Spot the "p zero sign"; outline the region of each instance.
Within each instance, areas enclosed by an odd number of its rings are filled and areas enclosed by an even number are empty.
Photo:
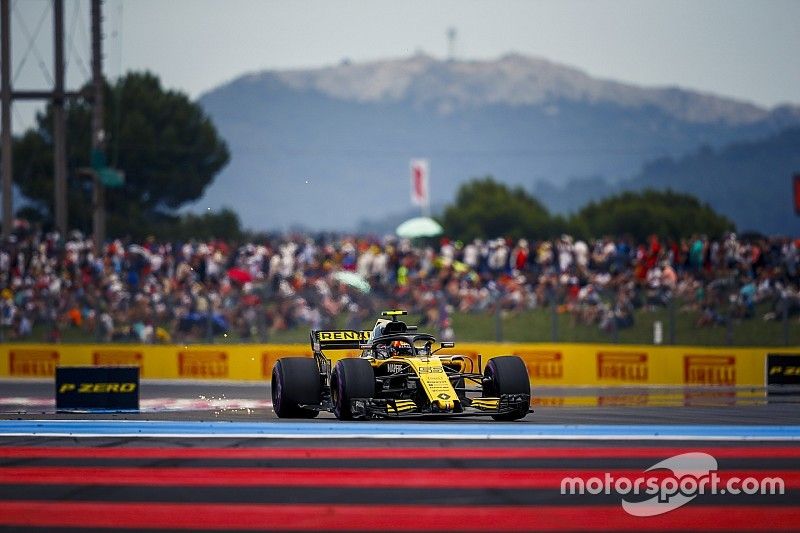
[[[800,354],[767,354],[766,371],[767,385],[800,385]]]
[[[139,366],[57,366],[55,372],[55,385],[56,407],[57,411],[83,410],[126,411],[139,409]]]

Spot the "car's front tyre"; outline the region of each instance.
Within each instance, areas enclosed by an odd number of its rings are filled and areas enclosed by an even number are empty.
[[[497,397],[508,394],[518,395],[523,394],[530,398],[531,391],[529,378],[525,364],[519,356],[500,356],[490,359],[485,368],[484,375],[484,386],[483,395],[487,397]],[[524,405],[508,413],[492,415],[493,420],[511,421],[523,418],[527,415],[530,405]]]

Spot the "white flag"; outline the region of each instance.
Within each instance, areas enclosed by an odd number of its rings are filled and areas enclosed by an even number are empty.
[[[429,167],[429,162],[425,159],[413,159],[410,164],[411,174],[411,200],[414,205],[425,207],[429,205],[428,185]]]

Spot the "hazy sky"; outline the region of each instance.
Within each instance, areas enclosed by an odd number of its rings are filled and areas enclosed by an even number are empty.
[[[344,57],[354,61],[406,56],[421,51],[440,58],[447,54],[446,28],[457,28],[456,55],[459,59],[493,58],[512,51],[534,55],[583,69],[592,75],[645,85],[674,85],[731,96],[769,107],[784,102],[800,103],[800,0],[542,0],[538,1],[416,0],[288,0],[284,1],[224,0],[107,0],[105,4],[105,71],[111,78],[131,69],[148,69],[158,74],[167,87],[181,90],[193,97],[243,73],[257,70],[308,67],[339,63]],[[52,75],[50,0],[12,0],[13,69],[16,88],[42,88],[48,85],[46,70]],[[75,88],[88,76],[88,24],[89,0],[65,0],[69,84]],[[15,129],[29,120],[31,105],[15,104]],[[28,51],[28,38],[41,25],[34,47]]]

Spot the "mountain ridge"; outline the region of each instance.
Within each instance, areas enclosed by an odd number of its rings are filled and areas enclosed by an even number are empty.
[[[556,212],[565,213],[577,211],[590,201],[595,201],[621,192],[648,189],[662,190],[669,189],[691,193],[734,221],[741,232],[758,231],[773,235],[800,235],[800,218],[794,211],[792,192],[792,175],[800,173],[800,127],[787,129],[763,139],[738,142],[716,149],[705,146],[678,158],[662,158],[646,162],[637,174],[622,182],[611,183],[598,177],[572,181],[559,188],[539,183],[533,193]]]
[[[363,219],[382,217],[390,203],[394,212],[403,212],[408,205],[408,163],[411,158],[426,157],[431,161],[431,194],[433,203],[449,203],[459,185],[470,178],[490,174],[507,183],[532,188],[537,181],[563,185],[572,179],[597,176],[612,182],[624,181],[639,172],[645,162],[664,157],[680,157],[705,144],[717,149],[733,142],[763,138],[800,123],[800,107],[793,105],[766,108],[740,100],[676,88],[647,88],[593,77],[579,70],[539,58],[510,54],[496,60],[446,61],[423,55],[357,64],[349,63],[312,69],[272,70],[245,74],[202,95],[199,100],[229,144],[233,159],[198,204],[204,207],[234,206],[248,228],[277,229],[301,224],[311,229],[352,229]],[[330,217],[331,205],[348,206]]]
[[[493,60],[442,61],[424,54],[418,54],[410,57],[357,63],[344,62],[337,65],[301,69],[269,70],[248,73],[232,81],[242,79],[257,83],[267,76],[273,76],[288,86],[301,91],[315,91],[341,100],[359,102],[394,102],[410,99],[417,105],[445,100],[462,106],[504,104],[515,106],[551,104],[563,100],[574,102],[607,103],[633,107],[651,105],[684,120],[703,123],[721,121],[733,124],[744,124],[766,119],[771,115],[800,117],[800,106],[784,104],[769,108],[745,100],[674,86],[644,86],[593,76],[578,68],[562,65],[543,58],[512,53]],[[462,78],[462,84],[447,83],[449,76]],[[436,89],[432,96],[423,93],[422,89]],[[366,78],[372,83],[362,83]]]

